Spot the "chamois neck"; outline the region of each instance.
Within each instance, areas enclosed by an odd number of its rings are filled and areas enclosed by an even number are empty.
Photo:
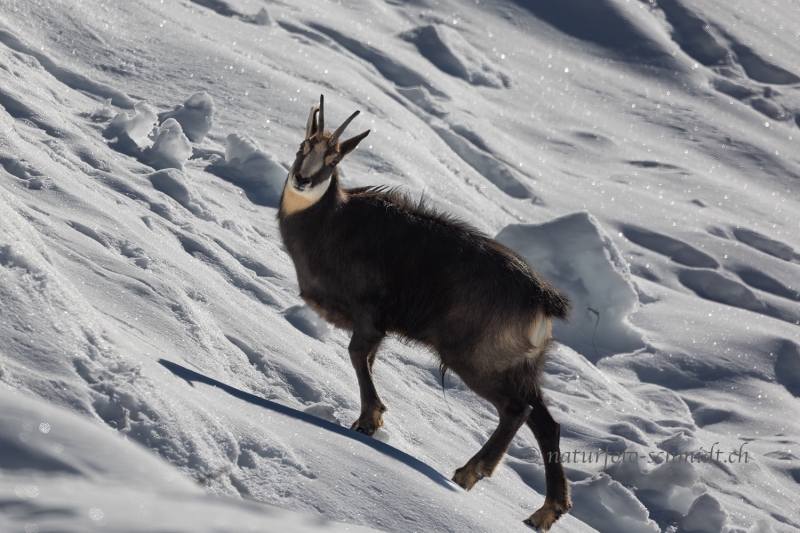
[[[284,217],[304,211],[311,207],[321,203],[336,202],[344,200],[345,193],[339,184],[338,169],[335,169],[327,183],[324,182],[310,191],[298,191],[292,186],[290,178],[287,178],[281,198],[279,213],[279,217]]]

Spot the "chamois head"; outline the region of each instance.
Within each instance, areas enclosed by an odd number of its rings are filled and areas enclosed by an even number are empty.
[[[324,99],[321,94],[319,108],[312,107],[308,118],[305,139],[301,144],[287,178],[284,196],[290,195],[294,196],[293,206],[286,206],[289,212],[309,206],[321,198],[330,185],[332,177],[336,174],[336,165],[348,154],[369,134],[369,130],[344,141],[339,141],[340,136],[348,125],[360,112],[356,111],[334,133],[324,130]]]

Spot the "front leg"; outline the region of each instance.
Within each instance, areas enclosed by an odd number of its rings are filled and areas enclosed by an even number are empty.
[[[355,327],[349,347],[349,354],[356,373],[360,390],[361,406],[361,413],[358,419],[353,424],[350,428],[368,435],[373,435],[377,429],[383,425],[382,414],[387,408],[379,398],[372,379],[372,366],[378,349],[386,333],[373,328],[363,328]]]

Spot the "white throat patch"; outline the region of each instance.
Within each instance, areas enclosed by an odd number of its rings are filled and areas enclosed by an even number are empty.
[[[299,190],[294,187],[294,178],[291,174],[287,179],[285,186],[281,204],[284,212],[290,214],[305,209],[318,202],[327,191],[331,183],[331,177],[312,188],[304,190]]]

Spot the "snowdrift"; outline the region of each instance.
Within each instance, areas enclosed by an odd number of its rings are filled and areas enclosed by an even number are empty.
[[[644,347],[642,336],[630,323],[630,315],[635,312],[639,304],[628,267],[616,245],[594,217],[584,212],[565,216],[539,225],[514,225],[506,227],[495,238],[521,255],[552,283],[570,297],[573,307],[569,323],[554,323],[554,335],[561,342],[581,353],[588,359],[595,362],[608,355],[631,352]]]
[[[559,325],[544,380],[548,405],[562,428],[562,449],[576,507],[555,526],[559,531],[788,532],[798,530],[800,351],[800,256],[798,134],[798,13],[790,4],[760,1],[735,7],[719,0],[599,1],[400,2],[255,3],[250,0],[208,0],[120,3],[8,0],[0,11],[0,437],[0,529],[24,531],[143,530],[258,530],[527,531],[521,521],[544,501],[543,463],[531,432],[520,430],[499,470],[467,494],[446,481],[486,442],[497,423],[495,411],[449,375],[442,384],[434,355],[391,339],[383,345],[375,365],[375,383],[388,408],[385,427],[370,441],[347,430],[359,411],[358,389],[347,351],[348,334],[325,325],[303,303],[275,221],[276,206],[310,108],[323,92],[332,124],[360,108],[358,125],[372,134],[342,166],[344,186],[394,186],[501,239],[572,296],[572,321]],[[675,461],[666,454],[709,455],[715,460]]]

